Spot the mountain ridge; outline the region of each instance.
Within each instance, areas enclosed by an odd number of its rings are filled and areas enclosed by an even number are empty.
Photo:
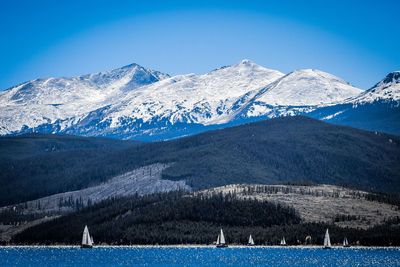
[[[102,72],[67,78],[52,78],[38,79],[21,84],[6,91],[0,92],[0,109],[2,112],[0,118],[0,134],[4,134],[12,132],[18,132],[25,127],[34,128],[46,123],[50,123],[60,119],[64,119],[74,117],[77,119],[84,114],[94,109],[113,103],[116,99],[130,90],[134,90],[144,84],[155,82],[168,77],[168,75],[146,69],[136,64],[131,64],[119,69],[115,69],[108,72]]]
[[[377,121],[372,123],[366,118],[358,116],[357,120],[350,120],[343,116],[350,112],[360,114],[356,106],[371,102],[374,107],[364,106],[371,110],[376,107],[374,100],[387,103],[392,102],[392,106],[400,100],[400,89],[396,72],[391,73],[383,80],[367,91],[357,88],[340,78],[322,71],[311,69],[296,70],[286,75],[278,71],[265,68],[245,58],[234,65],[222,67],[201,75],[191,74],[171,76],[147,69],[134,63],[112,71],[67,78],[53,78],[33,80],[0,93],[0,135],[11,135],[36,132],[108,137],[154,141],[194,134],[208,129],[221,128],[253,121],[283,116],[303,115],[340,124],[359,127],[370,130],[386,130],[391,133],[400,134],[396,121],[392,118],[388,124],[395,127],[384,127]],[[398,114],[396,107],[387,106],[387,112]],[[357,123],[361,119],[363,123]]]
[[[341,103],[327,107],[322,107],[307,114],[308,116],[337,124],[356,127],[372,131],[380,131],[400,135],[400,71],[396,71],[390,73],[373,87],[363,92],[358,96],[346,100]]]
[[[395,71],[390,73],[381,81],[371,88],[367,90],[355,99],[355,103],[373,102],[377,100],[396,101],[400,101],[400,71]]]

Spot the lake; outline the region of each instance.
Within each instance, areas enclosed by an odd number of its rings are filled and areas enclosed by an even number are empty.
[[[81,249],[77,247],[0,247],[0,266],[75,266],[79,265],[92,266],[113,266],[117,265],[126,266],[138,265],[157,266],[175,266],[183,264],[193,266],[222,266],[226,265],[243,266],[253,265],[292,266],[400,266],[400,248],[369,248],[365,247],[355,248],[334,248],[328,251],[317,247],[241,247],[221,248],[194,246],[190,247],[184,246],[149,247],[139,246],[123,246],[121,247],[98,247],[91,249]]]

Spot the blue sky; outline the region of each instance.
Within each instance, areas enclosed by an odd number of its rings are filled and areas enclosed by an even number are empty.
[[[400,31],[398,15],[400,1],[340,1],[192,1],[39,1],[2,1],[0,11],[0,91],[29,80],[42,77],[72,76],[108,70],[134,63],[170,74],[205,73],[220,66],[234,64],[245,57],[263,66],[287,73],[295,69],[310,68],[319,69],[336,75],[358,87],[368,89],[390,72],[400,69]]]

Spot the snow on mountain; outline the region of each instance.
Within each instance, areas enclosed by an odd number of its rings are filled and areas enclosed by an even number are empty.
[[[364,92],[354,99],[349,102],[360,104],[367,103],[371,103],[375,101],[400,101],[400,71],[396,71],[388,74],[384,79],[368,90]]]
[[[319,108],[306,115],[314,118],[337,124],[355,127],[363,129],[377,132],[381,131],[398,135],[400,134],[400,71],[396,71],[388,74],[384,79],[368,90],[355,97],[347,99],[334,105]]]
[[[336,76],[316,70],[301,70],[285,75],[277,71],[266,69],[248,60],[243,60],[235,65],[221,68],[203,75],[192,74],[175,76],[137,89],[129,93],[120,102],[92,112],[66,133],[75,134],[95,135],[99,133],[105,136],[116,136],[134,139],[152,135],[170,138],[193,133],[195,129],[181,130],[199,125],[206,127],[214,125],[238,124],[259,117],[271,117],[294,115],[310,112],[324,105],[331,105],[335,102],[352,97],[361,93],[361,89],[355,88]]]
[[[283,76],[281,72],[264,68],[248,60],[243,60],[234,65],[221,68],[202,75],[191,74],[175,76],[165,80],[142,87],[129,93],[121,102],[111,106],[105,114],[103,121],[111,121],[110,127],[116,127],[123,126],[127,120],[139,121],[145,123],[152,121],[167,120],[171,125],[177,122],[186,123],[197,123],[205,125],[225,123],[230,121],[240,106],[236,101],[244,95],[268,84]]]
[[[320,119],[333,118],[347,113],[342,111],[360,103],[369,102],[379,99],[400,100],[399,80],[400,72],[394,72],[368,91],[356,88],[336,76],[317,70],[306,69],[294,71],[286,75],[278,71],[265,68],[245,59],[234,65],[219,68],[203,75],[189,74],[170,77],[166,74],[146,69],[135,64],[111,71],[70,78],[54,78],[33,80],[0,93],[0,135],[34,132],[65,133],[78,135],[105,136],[124,138],[137,138],[143,140],[157,140],[176,137],[203,131],[207,129],[237,124],[258,119],[301,114],[309,114]]]
[[[127,66],[107,72],[103,72],[75,77],[69,78],[57,78],[37,79],[14,87],[6,91],[0,92],[0,134],[8,134],[13,132],[17,132],[24,128],[33,128],[46,123],[52,123],[57,120],[80,116],[93,110],[115,102],[121,98],[127,93],[141,86],[153,83],[169,77],[168,75],[159,72],[146,69],[136,64],[132,64]]]
[[[353,87],[343,80],[331,74],[317,70],[307,69],[294,71],[268,86],[263,94],[256,100],[272,105],[298,106],[315,105],[324,105],[341,101],[347,98],[359,95],[362,91],[361,89]]]
[[[248,107],[245,115],[249,117],[270,115],[274,117],[282,115],[295,115],[292,113],[300,113],[312,111],[318,106],[323,106],[330,105],[358,95],[364,91],[352,86],[343,80],[331,74],[317,70],[307,69],[303,70],[297,70],[290,73],[272,83],[258,92],[252,104]]]

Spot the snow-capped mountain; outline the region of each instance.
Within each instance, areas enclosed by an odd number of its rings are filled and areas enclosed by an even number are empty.
[[[317,107],[330,105],[358,95],[364,91],[360,89],[352,86],[343,80],[331,74],[317,70],[307,69],[302,70],[297,70],[290,73],[270,84],[266,87],[261,89],[246,110],[242,117],[255,117],[262,116],[275,117],[285,115],[292,115],[298,113],[308,112],[317,108]]]
[[[288,74],[274,82],[265,88],[257,100],[266,104],[278,106],[295,106],[318,105],[324,105],[344,100],[350,97],[359,95],[363,90],[352,86],[343,80],[331,74],[317,70],[309,69],[305,69],[303,70],[297,70]]]
[[[286,75],[278,71],[265,68],[245,59],[234,65],[223,67],[202,75],[190,74],[170,77],[166,74],[146,69],[138,65],[134,64],[112,71],[70,78],[54,78],[33,80],[0,93],[0,135],[34,132],[66,133],[80,135],[101,136],[145,140],[159,140],[197,133],[208,129],[224,127],[260,119],[299,114],[306,114],[321,119],[328,120],[333,118],[340,105],[356,106],[373,99],[399,100],[399,72],[391,73],[381,82],[367,91],[356,88],[336,76],[317,70],[306,69],[294,71]]]
[[[390,73],[381,81],[370,89],[364,92],[353,100],[348,101],[360,104],[365,103],[372,103],[376,101],[382,101],[380,102],[391,101],[396,101],[400,100],[400,71],[396,71]]]
[[[4,134],[17,133],[24,129],[32,129],[59,120],[75,117],[79,117],[91,111],[116,102],[129,92],[139,87],[159,81],[170,76],[159,72],[146,69],[136,64],[132,64],[112,71],[86,75],[70,78],[57,78],[37,79],[14,87],[6,91],[0,92],[0,134]]]
[[[332,106],[322,107],[308,114],[309,116],[330,122],[374,131],[382,131],[396,134],[400,134],[400,71],[390,73],[381,81],[371,88],[363,92],[359,95]]]
[[[257,93],[257,89],[269,84],[284,75],[281,72],[264,68],[248,60],[242,60],[238,64],[221,68],[202,75],[191,74],[175,76],[168,79],[142,87],[129,93],[119,102],[102,110],[103,117],[103,121],[109,121],[111,129],[125,124],[127,120],[139,121],[142,123],[161,121],[166,121],[171,124],[180,123],[197,123],[205,125],[226,123],[230,121],[242,104],[237,102],[244,94],[253,95]]]

